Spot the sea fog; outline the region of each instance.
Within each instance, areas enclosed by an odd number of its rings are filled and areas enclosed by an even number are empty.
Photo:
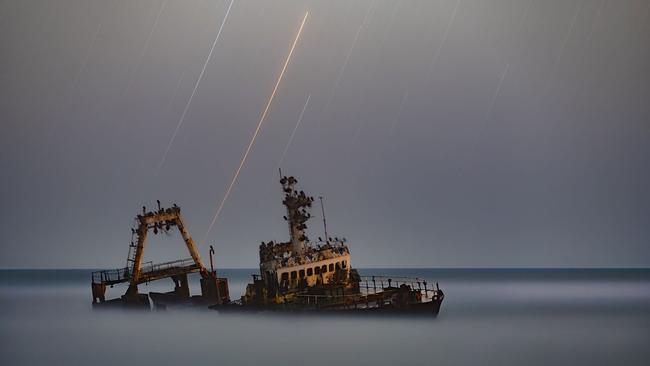
[[[492,365],[649,365],[650,358],[650,269],[361,269],[361,274],[388,274],[398,276],[418,276],[439,284],[447,296],[438,318],[295,316],[271,314],[231,315],[205,309],[183,308],[152,312],[132,311],[92,311],[89,270],[0,270],[0,365],[27,365],[50,364],[81,365],[149,364],[162,365],[203,364],[329,365],[340,364],[377,365],[456,365],[469,364]],[[224,269],[218,274],[229,278],[232,299],[240,296],[254,269]],[[171,280],[139,287],[141,292],[172,290]],[[126,288],[117,286],[108,292],[109,297],[118,297]],[[190,283],[194,294],[200,290],[196,276]]]

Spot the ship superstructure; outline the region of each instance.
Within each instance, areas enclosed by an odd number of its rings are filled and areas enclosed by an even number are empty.
[[[287,208],[284,218],[288,224],[290,237],[288,242],[276,243],[272,241],[261,244],[259,248],[260,266],[260,276],[254,276],[254,283],[247,286],[246,294],[241,298],[244,304],[282,304],[296,300],[298,295],[321,293],[358,293],[359,276],[351,266],[349,249],[344,239],[326,237],[325,240],[310,241],[306,234],[307,222],[311,217],[309,211],[315,199],[296,189],[297,180],[292,176],[280,178],[284,197],[282,203]]]

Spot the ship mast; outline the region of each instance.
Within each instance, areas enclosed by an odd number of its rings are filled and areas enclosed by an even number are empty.
[[[287,214],[284,218],[288,222],[292,247],[292,255],[297,256],[301,256],[304,252],[304,247],[305,243],[308,239],[304,232],[307,227],[305,223],[311,216],[307,211],[307,208],[310,208],[313,201],[313,197],[306,196],[303,190],[299,192],[293,188],[298,181],[292,176],[289,177],[283,176],[280,180],[285,195],[283,203],[287,209]]]
[[[319,196],[319,198],[321,206],[323,221],[324,229],[325,241],[328,242],[329,242],[327,231],[326,220],[325,214],[323,201],[323,197],[321,196]]]

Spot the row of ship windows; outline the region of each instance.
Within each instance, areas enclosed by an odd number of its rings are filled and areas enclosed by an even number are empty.
[[[291,279],[303,278],[314,275],[318,275],[322,273],[333,272],[336,270],[345,269],[347,265],[346,261],[343,261],[335,263],[330,263],[329,266],[325,265],[321,267],[317,267],[304,269],[298,271],[294,271],[290,272]],[[289,279],[289,272],[285,272],[281,274],[281,279],[285,280]]]

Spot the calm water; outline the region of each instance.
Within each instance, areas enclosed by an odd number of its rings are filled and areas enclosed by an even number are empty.
[[[650,365],[650,270],[484,270],[375,269],[359,271],[363,274],[386,274],[423,277],[439,281],[447,296],[438,319],[367,318],[263,315],[225,315],[209,310],[172,309],[162,312],[91,311],[90,270],[0,270],[0,365],[64,364],[69,365],[122,365],[145,364],[162,365],[199,364],[332,365],[336,364],[387,365]],[[240,295],[253,270],[221,270],[220,275],[230,277],[232,298]],[[171,290],[171,281],[141,287],[142,292]],[[119,296],[125,287],[110,289],[109,296]],[[193,291],[198,292],[198,283],[192,283]]]

